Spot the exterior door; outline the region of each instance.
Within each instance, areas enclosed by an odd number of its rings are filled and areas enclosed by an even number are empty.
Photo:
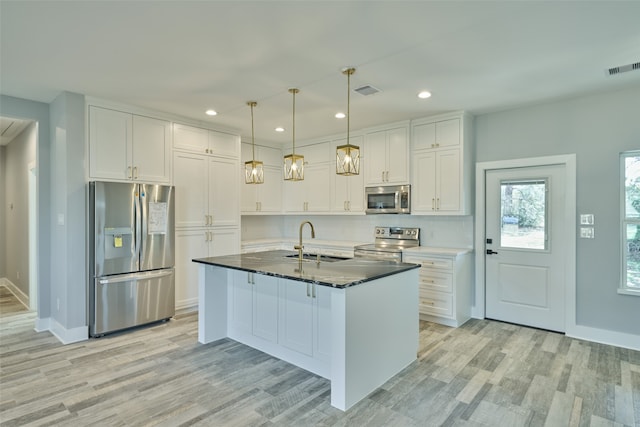
[[[565,328],[565,292],[564,273],[567,244],[564,208],[565,186],[563,165],[544,166],[510,169],[488,170],[486,174],[486,240],[485,244],[486,298],[486,317],[509,322],[563,332]]]

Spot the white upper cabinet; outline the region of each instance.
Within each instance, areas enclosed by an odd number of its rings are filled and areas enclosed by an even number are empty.
[[[434,149],[440,148],[455,147],[460,145],[461,130],[460,128],[461,118],[451,119],[428,123],[414,124],[412,130],[413,150]]]
[[[237,159],[231,159],[212,157],[209,160],[208,196],[207,199],[208,203],[209,221],[209,226],[239,226],[240,216],[240,192],[238,180],[232,178],[236,175],[238,164]]]
[[[472,213],[473,148],[470,140],[471,136],[472,117],[463,113],[429,118],[414,121],[412,127],[412,214],[449,215],[468,215]]]
[[[174,143],[174,148],[177,149],[203,154],[208,153],[209,147],[208,134],[208,130],[191,126],[174,123],[173,127]]]
[[[239,136],[217,131],[209,130],[181,124],[173,123],[174,148],[176,149],[203,154],[210,154],[222,156],[235,157],[239,156],[238,148]]]
[[[89,105],[89,178],[94,179],[100,179],[126,181],[135,181],[167,184],[171,182],[171,141],[170,122],[119,111]]]
[[[185,153],[176,151],[174,154],[173,164],[174,170],[174,185],[176,189],[175,197],[176,201],[175,205],[176,227],[205,227],[208,221],[208,180],[209,166],[207,157],[199,154]]]
[[[331,173],[335,173],[335,164],[330,162],[330,145],[327,141],[322,143],[311,145],[299,148],[296,153],[304,156],[305,163],[304,168],[304,180],[300,181],[283,181],[284,211],[288,213],[308,212],[319,213],[326,213],[330,211],[331,205]],[[287,154],[291,152],[284,149]]]
[[[171,180],[170,166],[171,152],[171,141],[170,122],[162,120],[141,116],[133,115],[133,141],[132,148],[133,156],[132,160],[133,170],[133,179],[148,182],[169,183]]]
[[[244,171],[244,163],[253,159],[252,147],[251,144],[242,143],[242,149],[240,169],[241,203],[241,210],[243,214],[270,214],[282,212],[282,199],[283,163],[282,155],[280,150],[275,148],[260,146],[255,146],[255,160],[262,161],[264,165],[264,183],[260,184],[245,184]]]
[[[324,163],[325,164],[305,165],[304,174],[304,180],[300,181],[284,181],[283,185],[284,197],[284,211],[289,213],[304,212],[311,212],[316,213],[329,212],[331,200],[330,196],[331,186],[331,179],[330,174],[332,169],[330,164]]]
[[[176,188],[176,227],[236,226],[238,226],[240,220],[239,181],[228,178],[235,176],[238,166],[238,160],[174,151],[174,184]]]
[[[331,193],[331,211],[336,213],[353,214],[360,214],[364,213],[364,175],[362,169],[358,175],[347,176],[335,174],[335,163],[331,172]],[[350,143],[358,146],[362,149],[363,137],[361,136],[350,138]],[[346,139],[333,141],[332,146],[334,152],[337,146],[346,144]]]
[[[409,151],[408,124],[387,129],[365,132],[365,144],[366,154],[360,163],[365,173],[365,185],[394,185],[407,184],[409,181]]]

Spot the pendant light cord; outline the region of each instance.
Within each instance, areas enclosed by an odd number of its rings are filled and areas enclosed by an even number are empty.
[[[254,132],[254,116],[253,109],[257,104],[257,102],[253,101],[251,101],[247,103],[249,104],[251,108],[251,117],[252,137],[252,161],[256,162],[255,161],[255,153]]]
[[[292,154],[295,155],[295,96],[298,90],[299,89],[291,89],[290,91],[292,92],[293,96],[293,104],[292,123]]]
[[[352,72],[350,69],[347,73],[348,79],[348,83],[347,104],[347,145],[351,144],[350,143],[350,79]]]

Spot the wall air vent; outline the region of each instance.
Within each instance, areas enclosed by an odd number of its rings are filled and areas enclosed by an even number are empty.
[[[635,62],[637,63],[633,63],[607,69],[607,75],[611,76],[626,72],[640,70],[640,62]]]
[[[374,87],[369,85],[365,85],[354,89],[354,91],[364,96],[372,95],[376,93],[380,92],[380,90]]]

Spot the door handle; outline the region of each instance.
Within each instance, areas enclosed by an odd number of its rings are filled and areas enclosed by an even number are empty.
[[[490,249],[487,249],[486,252],[487,255],[497,254],[499,253]]]

